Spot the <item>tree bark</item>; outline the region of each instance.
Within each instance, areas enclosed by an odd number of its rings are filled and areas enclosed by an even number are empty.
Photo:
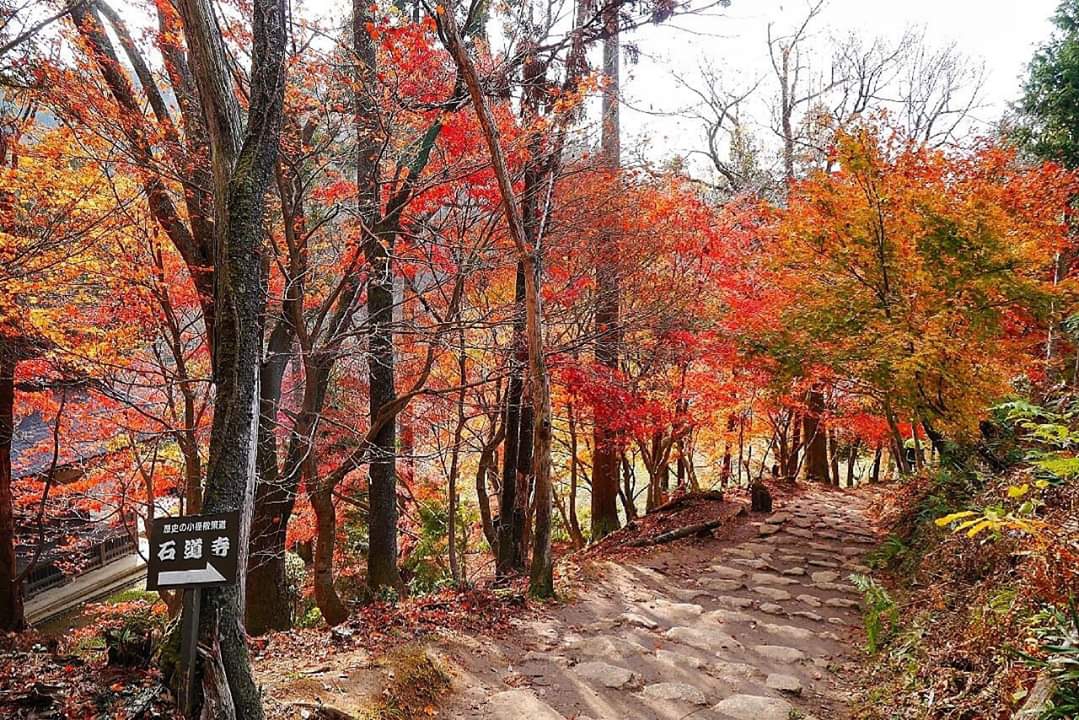
[[[14,376],[16,365],[16,352],[9,338],[0,335],[0,630],[17,631],[26,628],[21,587],[18,577],[15,537],[14,504],[12,483],[11,450],[14,427]]]
[[[203,507],[205,513],[240,511],[240,537],[248,537],[251,523],[255,479],[262,325],[266,296],[262,257],[265,197],[277,154],[285,83],[286,12],[283,0],[255,0],[252,9],[253,46],[247,127],[238,144],[238,127],[223,127],[220,116],[231,114],[213,103],[222,97],[209,98],[210,86],[225,94],[224,103],[236,102],[231,92],[232,75],[224,60],[208,50],[222,42],[211,28],[212,16],[200,1],[182,2],[188,46],[199,60],[195,71],[206,114],[215,119],[210,131],[219,222],[214,289],[216,317],[214,378],[216,395]],[[263,719],[260,692],[252,675],[243,622],[243,581],[248,559],[248,543],[241,543],[238,554],[239,584],[204,590],[199,640],[204,647],[217,647],[229,697],[205,698],[197,704],[215,708],[214,718],[242,717],[246,720]],[[209,666],[204,659],[200,673]]]
[[[551,424],[550,394],[543,339],[543,308],[539,288],[539,247],[529,243],[521,211],[501,143],[500,133],[483,92],[475,67],[462,42],[452,6],[438,17],[445,32],[446,45],[467,88],[490,154],[511,236],[524,272],[526,332],[534,424],[532,462],[535,479],[536,507],[536,528],[530,577],[530,593],[537,597],[551,597],[554,593],[550,530],[550,518],[553,500],[550,472]]]
[[[332,494],[324,484],[320,484],[317,490],[308,494],[316,517],[316,533],[313,570],[313,587],[316,603],[325,622],[332,627],[347,620],[348,612],[338,595],[334,586],[333,562],[337,528],[336,515]]]
[[[616,380],[619,367],[619,322],[620,289],[615,264],[617,256],[616,246],[617,238],[610,232],[602,233],[596,252],[595,358],[612,383]],[[620,528],[617,506],[620,455],[617,437],[611,426],[611,418],[597,411],[594,423],[591,521],[593,542]],[[602,104],[601,164],[616,182],[620,167],[620,127],[619,123],[620,55],[618,4],[613,3],[604,10],[603,21],[606,34],[603,51],[603,69],[608,81],[603,90]]]
[[[379,175],[379,132],[374,94],[377,83],[377,53],[366,27],[370,13],[369,4],[361,0],[353,0],[354,49],[357,59],[357,89],[355,97],[358,142],[357,169],[358,209],[364,224],[363,250],[368,264],[367,304],[368,334],[369,413],[372,421],[386,408],[396,404],[393,309],[394,305],[394,275],[391,261],[396,233],[396,222],[383,223],[381,209]],[[367,588],[373,595],[387,587],[402,593],[404,586],[397,566],[398,554],[397,537],[398,527],[396,453],[396,415],[381,427],[369,444],[369,543],[367,557]]]
[[[805,467],[806,479],[811,482],[822,482],[827,483],[829,479],[829,468],[827,448],[827,431],[821,420],[824,410],[824,394],[820,389],[815,387],[807,392],[807,409],[803,418],[803,429],[805,453]]]
[[[517,481],[523,387],[522,368],[527,356],[527,350],[524,346],[524,303],[525,286],[523,265],[518,261],[516,270],[513,345],[503,424],[505,431],[498,527],[498,553],[496,561],[496,574],[500,580],[514,575],[515,559],[519,553],[519,537],[515,534],[514,513],[517,503]]]
[[[840,451],[837,431],[833,428],[828,431],[829,459],[830,467],[831,471],[830,476],[830,483],[838,488],[841,484],[841,480],[839,466],[839,461]]]

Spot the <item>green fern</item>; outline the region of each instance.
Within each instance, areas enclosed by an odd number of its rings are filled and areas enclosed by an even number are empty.
[[[893,635],[898,626],[899,614],[898,607],[885,588],[866,575],[854,574],[849,578],[864,597],[863,610],[863,620],[867,636],[867,652],[876,653],[883,643]]]

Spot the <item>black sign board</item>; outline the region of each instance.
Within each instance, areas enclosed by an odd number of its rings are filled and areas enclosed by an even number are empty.
[[[147,590],[162,590],[219,586],[234,583],[237,578],[237,555],[239,548],[239,512],[154,519],[151,531],[147,581]]]

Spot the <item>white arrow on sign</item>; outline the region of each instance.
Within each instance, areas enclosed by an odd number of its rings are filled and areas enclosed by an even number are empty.
[[[207,563],[206,567],[179,571],[164,571],[159,573],[157,586],[171,586],[220,582],[224,582],[226,578],[211,564]]]

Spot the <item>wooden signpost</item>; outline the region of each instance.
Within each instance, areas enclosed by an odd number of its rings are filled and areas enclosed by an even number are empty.
[[[237,582],[240,516],[238,512],[220,514],[159,518],[154,520],[151,530],[149,560],[147,568],[147,590],[183,590],[183,603],[181,625],[181,657],[180,708],[185,717],[190,717],[193,710],[199,622],[202,588],[226,585]]]

